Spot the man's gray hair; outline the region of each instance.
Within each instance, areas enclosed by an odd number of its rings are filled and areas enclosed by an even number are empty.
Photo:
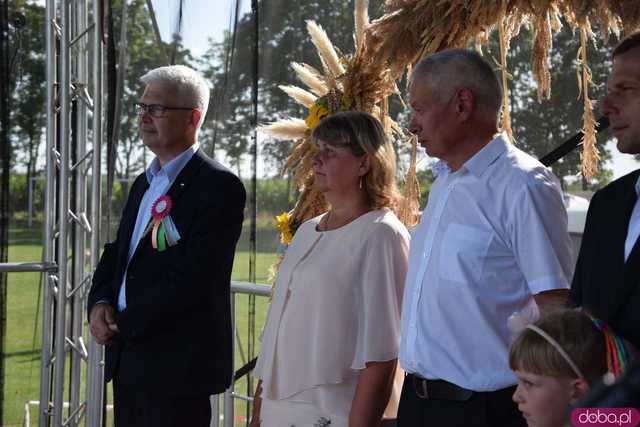
[[[184,65],[173,65],[156,68],[151,70],[141,77],[141,81],[146,84],[155,83],[165,84],[175,89],[177,98],[180,104],[179,107],[191,107],[196,108],[202,112],[202,117],[200,121],[199,126],[203,123],[208,107],[209,102],[210,90],[205,80],[200,73]]]
[[[428,83],[430,87],[434,89],[442,102],[447,102],[456,91],[462,88],[470,89],[473,93],[479,108],[497,116],[500,110],[502,99],[502,90],[498,79],[490,64],[480,55],[473,51],[465,49],[447,49],[421,59],[414,68],[412,76],[412,82],[418,78],[426,80],[420,83]]]

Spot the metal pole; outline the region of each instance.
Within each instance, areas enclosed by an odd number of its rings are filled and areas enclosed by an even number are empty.
[[[219,410],[220,396],[221,395],[218,394],[210,396],[211,406],[211,418],[210,427],[218,427],[219,425],[220,414]]]
[[[63,421],[64,379],[67,295],[68,251],[67,232],[69,204],[69,149],[70,131],[69,127],[70,109],[69,91],[70,87],[70,57],[69,52],[70,30],[69,4],[62,0],[61,5],[61,65],[61,75],[59,88],[60,96],[60,141],[59,146],[60,158],[58,200],[58,217],[59,231],[57,256],[59,268],[59,274],[56,310],[55,350],[54,376],[53,421],[55,427],[61,426]]]
[[[56,135],[56,116],[55,93],[56,71],[56,56],[54,24],[56,1],[52,0],[46,0],[46,93],[47,97],[46,106],[47,125],[46,130],[46,177],[44,185],[45,196],[44,201],[44,235],[43,262],[50,263],[54,262],[53,240],[54,216],[53,211],[55,207],[54,197],[55,181],[55,160],[53,154]],[[39,403],[39,426],[44,427],[48,426],[49,414],[48,403],[50,399],[51,387],[52,319],[53,299],[52,278],[55,274],[47,272],[44,276],[43,285],[43,325]]]
[[[150,0],[146,0],[146,3],[152,23],[153,28],[157,46],[161,49],[165,58],[167,65],[171,65],[170,58],[165,44],[163,43],[159,29],[152,1]]]
[[[33,188],[35,177],[30,177],[27,184],[28,184],[28,224],[27,222],[28,228],[32,228],[33,207]]]
[[[255,283],[256,281],[256,260],[257,194],[257,183],[258,133],[257,129],[258,123],[258,104],[259,72],[259,12],[257,0],[252,0],[252,13],[254,28],[253,64],[252,105],[252,117],[251,122],[253,129],[251,152],[252,160],[252,170],[250,202],[250,242],[249,265],[249,281]],[[254,307],[253,310],[249,312],[250,324],[255,316]],[[254,342],[250,340],[249,345],[251,349]],[[252,357],[251,350],[248,358]],[[250,294],[250,300],[254,297]],[[255,299],[252,304],[255,305]]]
[[[264,284],[256,283],[245,282],[235,281],[231,281],[231,293],[242,294],[255,295],[259,296],[270,297],[272,292],[272,286]]]
[[[94,271],[99,259],[100,245],[101,197],[101,161],[102,131],[102,73],[103,59],[101,1],[93,0],[93,9],[94,28],[93,37],[93,146],[91,194],[91,220],[92,226],[90,260],[92,271]],[[103,411],[104,353],[104,347],[96,342],[93,338],[89,336],[87,384],[87,404],[86,423],[88,427],[102,426]]]
[[[84,159],[86,152],[87,130],[87,104],[77,99],[76,104],[76,148],[75,162],[77,166],[74,171],[75,183],[75,205],[71,209],[77,216],[84,218],[87,210],[86,195],[87,184],[84,163],[80,163],[80,159]],[[81,408],[81,384],[84,355],[74,349],[70,353],[71,372],[70,387],[70,413],[76,414],[70,422],[70,426],[77,426],[83,413]],[[75,231],[74,236],[73,265],[74,271],[72,285],[72,290],[83,285],[87,274],[85,270],[86,260],[85,252],[86,248],[86,233],[88,232],[82,224],[76,221],[74,225]],[[84,315],[84,293],[82,289],[74,293],[70,300],[72,311],[71,322],[70,339],[79,350],[84,351],[83,337]],[[88,80],[88,68],[87,45],[86,37],[82,36],[76,48],[72,50],[75,61],[74,67],[76,88],[83,92]],[[74,22],[72,26],[75,36],[84,32],[88,27],[87,5],[85,0],[77,0],[74,9]]]
[[[253,112],[252,116],[253,134],[252,136],[253,142],[251,150],[252,162],[252,178],[250,212],[251,218],[250,227],[249,282],[256,282],[256,270],[257,248],[256,244],[257,232],[257,173],[258,151],[258,133],[257,129],[258,123],[259,55],[259,7],[258,0],[252,0],[252,11],[254,31],[253,58],[253,77],[252,94]],[[255,295],[249,295],[248,300],[249,309],[248,318],[248,360],[252,360],[255,352]],[[252,378],[249,374],[247,377],[247,396],[253,396],[254,391]],[[251,406],[248,402],[246,405],[246,417],[250,418]]]
[[[118,66],[115,99],[114,124],[111,137],[113,143],[117,146],[119,138],[122,107],[122,99],[124,88],[126,75],[126,71],[128,59],[127,48],[128,43],[127,40],[127,21],[128,13],[127,9],[128,5],[128,0],[122,0],[120,41],[119,45]]]
[[[57,265],[52,263],[34,262],[22,262],[18,263],[0,263],[0,273],[11,272],[36,272],[43,273],[47,272],[52,273],[57,271]]]
[[[234,427],[234,400],[233,395],[234,389],[233,374],[235,369],[235,365],[234,361],[235,357],[235,347],[236,327],[235,304],[235,299],[236,293],[231,292],[230,307],[232,330],[232,365],[231,369],[232,373],[232,381],[230,387],[224,392],[224,418],[223,423],[224,427]]]

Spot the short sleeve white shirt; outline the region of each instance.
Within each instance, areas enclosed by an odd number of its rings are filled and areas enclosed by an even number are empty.
[[[508,143],[504,135],[498,135],[454,173],[441,163],[420,223],[412,233],[408,272],[405,287],[401,327],[400,363],[406,371],[431,379],[442,379],[475,391],[492,391],[515,384],[516,380],[508,366],[508,348],[512,338],[507,326],[508,317],[529,303],[533,295],[547,290],[568,288],[573,269],[566,213],[560,187],[556,177],[538,161]]]

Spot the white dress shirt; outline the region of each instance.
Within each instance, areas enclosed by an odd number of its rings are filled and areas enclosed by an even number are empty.
[[[153,202],[168,191],[178,175],[199,148],[199,143],[196,142],[182,153],[175,158],[168,162],[161,168],[157,156],[151,163],[145,172],[148,181],[150,186],[146,191],[141,201],[138,212],[134,230],[131,237],[128,253],[127,264],[135,252],[135,251],[145,229],[151,219],[151,209]],[[126,307],[126,283],[127,271],[125,270],[118,296],[117,306],[119,311],[123,311]]]
[[[640,236],[640,176],[636,182],[635,189],[638,198],[637,198],[629,223],[627,235],[625,243],[625,260],[627,260],[635,244]]]
[[[508,143],[504,135],[499,135],[454,173],[442,161],[436,166],[437,177],[430,192],[428,205],[419,224],[412,233],[408,272],[403,302],[400,357],[401,366],[407,371],[429,379],[442,379],[474,391],[492,391],[513,385],[516,381],[508,366],[508,350],[512,337],[507,326],[508,317],[531,302],[532,296],[543,291],[568,288],[573,269],[565,206],[557,178],[538,161]]]

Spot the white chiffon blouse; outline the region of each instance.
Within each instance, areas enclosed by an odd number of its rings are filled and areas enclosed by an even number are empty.
[[[367,362],[392,360],[398,357],[400,334],[400,314],[404,283],[408,264],[409,234],[404,226],[389,208],[369,212],[336,230],[320,231],[316,229],[323,215],[310,220],[300,226],[280,266],[262,337],[261,352],[253,375],[262,380],[262,397],[273,400],[286,400],[310,403],[331,414],[343,416],[348,415],[360,372]]]

